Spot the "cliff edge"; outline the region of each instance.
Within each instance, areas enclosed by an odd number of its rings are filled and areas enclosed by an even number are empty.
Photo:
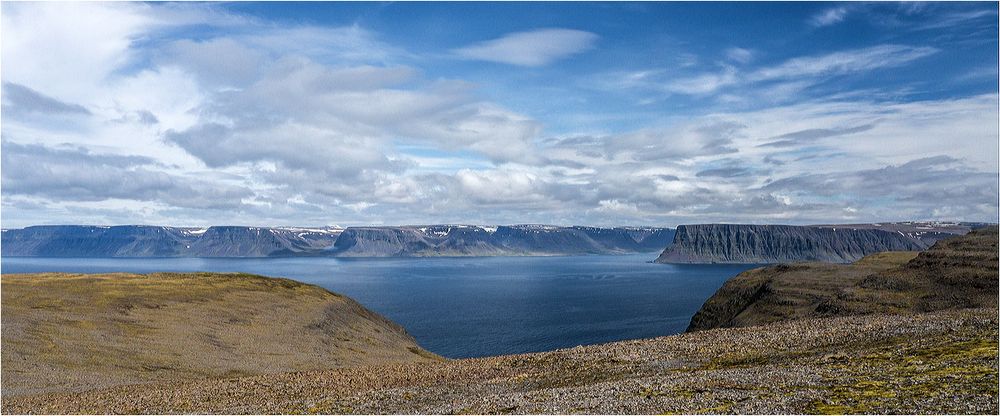
[[[887,251],[917,251],[925,249],[940,239],[967,233],[972,229],[972,225],[946,223],[883,223],[875,224],[798,226],[780,225],[712,224],[678,226],[672,243],[655,261],[659,263],[717,263],[762,264],[810,261],[834,263],[850,263],[870,254]]]

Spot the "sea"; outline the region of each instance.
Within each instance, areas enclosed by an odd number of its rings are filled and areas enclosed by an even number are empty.
[[[426,350],[452,359],[544,351],[584,345],[683,333],[695,311],[728,279],[754,265],[671,265],[651,263],[657,253],[639,254],[536,257],[363,258],[69,258],[5,257],[0,260],[0,273],[66,272],[81,273],[126,272],[242,272],[286,278],[317,285],[347,296],[403,326]]]

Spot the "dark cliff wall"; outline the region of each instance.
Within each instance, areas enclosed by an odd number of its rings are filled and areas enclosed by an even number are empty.
[[[926,224],[895,224],[839,225],[807,226],[715,224],[678,226],[672,245],[665,250],[656,261],[660,263],[769,263],[811,261],[838,263],[849,263],[869,254],[884,251],[903,251],[922,250],[941,238],[967,233],[970,227],[949,225],[936,227]]]

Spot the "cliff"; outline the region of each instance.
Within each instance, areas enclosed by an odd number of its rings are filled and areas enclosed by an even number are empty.
[[[924,252],[892,252],[875,254],[848,265],[813,263],[784,264],[749,270],[727,281],[702,307],[692,318],[688,331],[725,327],[751,326],[795,319],[876,313],[923,312],[946,309],[977,308],[996,308],[1000,268],[998,264],[998,235],[996,226],[976,230],[966,235],[941,240]]]
[[[916,251],[925,249],[935,242],[943,238],[967,233],[973,226],[965,224],[911,223],[884,223],[874,224],[799,226],[777,225],[749,225],[727,224],[683,225],[678,227],[672,244],[655,261],[659,263],[733,263],[756,264],[809,261],[837,263],[847,263],[855,261],[869,254],[886,251]]]
[[[331,255],[347,257],[399,257],[456,256],[537,255],[610,254],[657,251],[668,245],[674,230],[662,228],[625,227],[611,228],[583,227],[561,227],[541,225],[519,225],[488,227],[465,225],[439,225],[434,226],[384,227],[352,227],[345,229],[330,251]]]

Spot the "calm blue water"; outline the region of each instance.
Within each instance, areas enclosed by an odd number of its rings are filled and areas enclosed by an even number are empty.
[[[441,355],[454,358],[542,351],[573,346],[678,333],[685,329],[692,315],[727,279],[752,266],[740,265],[665,265],[648,263],[656,254],[616,256],[505,257],[385,259],[288,258],[259,259],[193,258],[154,259],[66,258],[2,258],[1,273],[58,272],[127,272],[188,271],[243,272],[291,278],[350,296],[371,309],[404,326],[424,348]]]

